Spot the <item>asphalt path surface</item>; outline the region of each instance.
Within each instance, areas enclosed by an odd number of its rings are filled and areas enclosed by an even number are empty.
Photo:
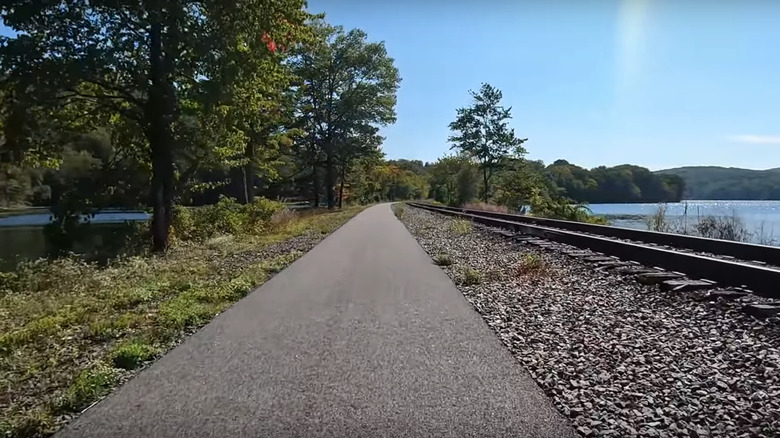
[[[200,330],[61,431],[57,437],[510,437],[575,437],[576,433],[445,275],[432,261],[392,213],[388,203],[367,209],[324,240],[318,246]]]

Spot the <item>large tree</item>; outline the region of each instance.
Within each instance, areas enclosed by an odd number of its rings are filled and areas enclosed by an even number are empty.
[[[323,168],[328,209],[336,206],[335,188],[338,169],[346,171],[349,163],[344,161],[345,157],[355,159],[360,156],[347,152],[362,148],[369,153],[377,142],[377,128],[395,122],[396,93],[401,80],[392,58],[388,56],[384,43],[369,43],[365,32],[356,28],[345,33],[344,28],[330,26],[318,19],[312,24],[319,39],[314,43],[303,47],[294,62],[294,71],[302,80],[299,92],[298,114],[308,135],[301,150],[305,152],[304,156],[313,160],[310,164],[316,182],[319,169]],[[317,195],[315,183],[315,200]]]
[[[502,94],[500,90],[484,82],[478,92],[469,91],[472,98],[472,105],[457,110],[457,118],[448,126],[454,134],[448,139],[452,144],[452,149],[457,149],[462,153],[477,160],[482,173],[483,185],[482,199],[486,202],[491,198],[491,180],[495,173],[505,166],[509,158],[521,158],[526,152],[522,145],[528,139],[520,139],[515,136],[514,129],[508,126],[508,122],[511,118],[511,107],[507,108],[501,105]]]
[[[2,39],[0,54],[4,79],[15,84],[16,98],[48,108],[87,103],[92,107],[89,116],[99,115],[98,124],[123,123],[125,133],[135,133],[134,141],[125,143],[141,149],[152,170],[150,199],[153,209],[152,229],[154,250],[165,250],[167,246],[177,172],[176,159],[199,124],[181,116],[199,105],[194,99],[205,82],[217,76],[220,84],[245,80],[249,77],[263,77],[263,72],[258,70],[258,56],[272,56],[278,44],[289,44],[289,31],[301,25],[308,15],[303,9],[304,0],[239,0],[228,2],[213,0],[75,0],[66,1],[7,0],[0,5],[0,13],[5,24],[17,32],[18,36]]]

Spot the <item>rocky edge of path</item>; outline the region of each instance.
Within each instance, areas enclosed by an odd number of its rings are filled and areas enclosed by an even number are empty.
[[[406,208],[401,220],[434,261],[446,254],[453,264],[442,267],[495,333],[583,436],[702,437],[780,437],[780,325],[776,318],[758,319],[742,312],[740,303],[717,298],[707,298],[706,291],[684,292],[661,292],[658,287],[639,284],[629,276],[595,268],[593,264],[566,255],[557,248],[544,249],[515,242],[487,228],[473,225],[470,232],[452,229],[453,218],[414,208]],[[476,273],[480,281],[472,285]]]

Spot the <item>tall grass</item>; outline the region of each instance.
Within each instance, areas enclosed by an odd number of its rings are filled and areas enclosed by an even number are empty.
[[[662,232],[687,235],[724,240],[755,243],[766,245],[774,245],[779,244],[774,237],[773,228],[767,229],[765,222],[752,231],[746,226],[744,220],[734,211],[729,215],[702,215],[697,208],[696,217],[690,217],[688,203],[684,203],[683,214],[675,217],[668,215],[668,206],[664,204],[659,204],[654,212],[646,218],[646,225],[648,230]]]

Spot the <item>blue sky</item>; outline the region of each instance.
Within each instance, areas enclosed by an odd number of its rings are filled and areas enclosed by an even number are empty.
[[[365,29],[372,41],[384,40],[404,80],[398,93],[398,123],[384,130],[386,156],[431,161],[449,152],[447,125],[455,118],[455,109],[469,103],[468,91],[487,81],[503,91],[505,104],[513,107],[513,125],[518,135],[527,139],[528,158],[551,162],[559,157],[586,167],[630,163],[657,169],[687,165],[716,165],[762,169],[780,166],[780,25],[780,1],[656,0],[541,0],[425,1],[309,0],[309,11],[326,13],[329,23]]]
[[[398,123],[383,130],[387,157],[432,161],[449,152],[448,125],[454,118],[456,108],[469,104],[468,90],[487,82],[503,90],[505,104],[513,107],[513,128],[527,141],[528,157],[548,163],[560,158],[587,167],[630,163],[657,169],[687,165],[716,165],[762,169],[780,166],[780,25],[780,0],[503,0],[414,0],[309,0],[309,11],[326,13],[329,23],[365,29],[372,41],[384,41],[403,78],[398,97]]]

